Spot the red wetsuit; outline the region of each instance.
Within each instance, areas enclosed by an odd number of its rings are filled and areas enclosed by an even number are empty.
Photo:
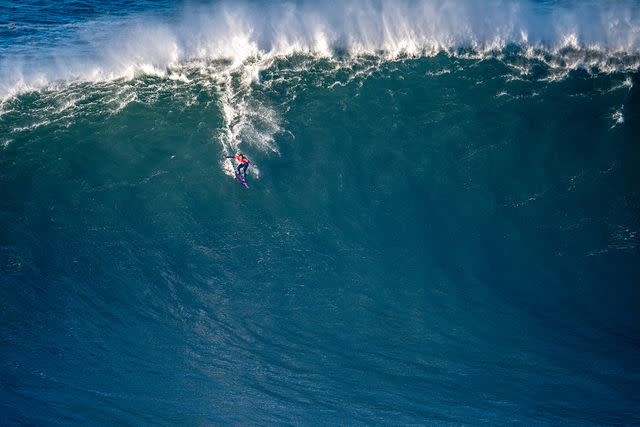
[[[242,164],[246,164],[250,163],[248,159],[246,157],[236,156],[232,156]]]

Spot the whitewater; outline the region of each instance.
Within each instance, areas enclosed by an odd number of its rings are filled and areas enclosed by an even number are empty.
[[[8,424],[476,425],[515,424],[619,425],[639,423],[640,181],[640,3],[636,1],[325,1],[65,1],[48,4],[31,0],[0,3],[0,417]],[[224,157],[240,151],[252,160],[245,189],[234,180],[234,163]]]

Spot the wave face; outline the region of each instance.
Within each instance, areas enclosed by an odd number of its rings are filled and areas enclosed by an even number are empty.
[[[66,1],[48,9],[37,1],[0,9],[0,341],[1,415],[7,423],[212,424],[579,424],[639,424],[640,200],[640,76],[637,71],[639,3],[531,2],[394,2],[155,4],[126,1],[105,5]],[[233,165],[222,157],[239,149],[253,160],[247,191],[233,180]]]

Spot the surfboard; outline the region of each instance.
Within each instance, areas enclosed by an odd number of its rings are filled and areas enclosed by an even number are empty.
[[[237,181],[246,188],[248,189],[249,187],[244,178],[243,176],[236,171],[236,181]]]

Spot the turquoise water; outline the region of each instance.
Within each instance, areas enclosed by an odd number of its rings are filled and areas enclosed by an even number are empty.
[[[1,3],[0,14],[0,350],[0,413],[7,424],[467,425],[489,424],[604,425],[639,423],[639,326],[640,101],[637,46],[638,2],[621,2],[613,6],[557,2],[498,2],[479,9],[471,2],[351,2],[342,7],[300,3],[178,4],[62,2],[52,10],[39,3]],[[254,163],[248,174],[249,191],[233,180],[233,165],[222,158],[241,149]],[[565,33],[547,24],[572,22]]]

